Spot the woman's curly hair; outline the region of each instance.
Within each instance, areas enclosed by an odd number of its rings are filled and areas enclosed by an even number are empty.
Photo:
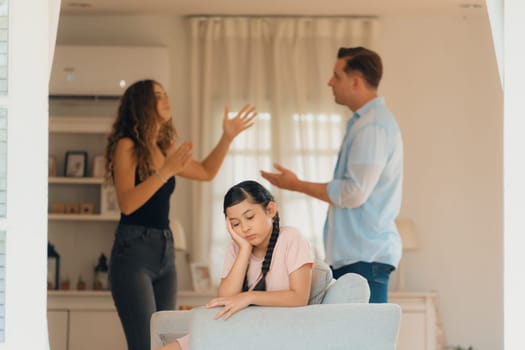
[[[154,85],[159,83],[153,80],[141,80],[129,86],[126,90],[121,98],[116,119],[108,136],[106,150],[106,180],[113,183],[113,164],[115,148],[119,140],[126,137],[131,139],[134,145],[133,154],[137,165],[138,175],[141,182],[155,171],[152,165],[152,151],[149,146],[152,138],[157,136],[157,143],[164,155],[176,136],[176,131],[171,121],[167,122],[162,125],[158,135],[155,135],[157,128],[157,124],[161,119],[157,107],[157,100],[154,90]]]

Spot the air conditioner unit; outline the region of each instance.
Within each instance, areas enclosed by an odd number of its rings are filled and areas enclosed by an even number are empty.
[[[91,97],[114,98],[121,96],[127,86],[138,80],[147,79],[154,79],[163,85],[169,91],[168,83],[170,79],[169,58],[168,49],[164,47],[139,47],[117,46],[57,46],[55,51],[50,82],[50,97]]]

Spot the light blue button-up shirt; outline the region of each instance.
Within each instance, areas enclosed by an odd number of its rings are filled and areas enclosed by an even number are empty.
[[[339,153],[332,181],[328,183],[327,192],[332,203],[329,207],[324,228],[324,240],[327,262],[335,268],[361,261],[366,262],[379,262],[397,267],[401,256],[401,242],[395,223],[401,205],[403,170],[403,146],[399,126],[385,104],[384,99],[379,97],[372,100],[355,112],[353,116],[347,123],[346,132]]]

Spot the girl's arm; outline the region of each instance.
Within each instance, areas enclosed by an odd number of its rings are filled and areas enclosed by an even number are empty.
[[[187,166],[179,175],[190,179],[204,181],[209,181],[215,177],[227,154],[231,143],[236,136],[253,125],[253,120],[256,116],[255,107],[246,104],[233,119],[228,118],[229,110],[225,106],[223,121],[223,133],[218,143],[206,158],[202,162],[191,160]]]
[[[136,186],[135,183],[135,174],[137,165],[133,153],[134,144],[132,140],[128,138],[124,138],[118,141],[115,151],[113,164],[115,188],[120,209],[123,214],[129,215],[143,205],[163,185],[168,178],[178,173],[187,163],[191,157],[191,144],[184,144],[176,150],[174,152],[169,161],[166,162],[157,174],[152,175]]]
[[[218,289],[218,297],[227,297],[236,295],[241,292],[248,267],[250,256],[253,248],[250,243],[236,233],[233,229],[229,220],[226,220],[227,229],[236,245],[240,249],[229,272],[226,277],[221,280]]]
[[[222,318],[226,320],[234,314],[250,305],[287,307],[288,306],[302,306],[307,305],[310,293],[313,263],[308,263],[303,265],[289,275],[290,289],[283,291],[252,291],[240,293],[234,296],[214,298],[205,306],[210,307],[224,306],[216,315],[215,319]]]
[[[313,264],[308,263],[293,272],[289,275],[290,285],[290,289],[286,291],[255,291],[247,292],[251,299],[251,304],[262,306],[305,306],[308,302],[310,293],[312,276],[312,270]]]
[[[219,285],[218,290],[218,297],[228,297],[233,296],[239,294],[242,290],[244,280],[248,266],[251,251],[244,250],[239,252],[233,265],[230,271],[226,277],[222,279]]]

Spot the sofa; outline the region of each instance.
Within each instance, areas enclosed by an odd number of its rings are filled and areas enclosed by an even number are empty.
[[[212,319],[219,309],[199,307],[188,311],[162,311],[154,313],[151,320],[151,350],[156,350],[161,346],[187,333],[191,333],[191,350],[214,350],[247,349],[251,350],[284,349],[298,349],[395,350],[401,314],[399,304],[369,304],[369,289],[366,280],[357,274],[347,274],[333,281],[330,269],[321,261],[314,264],[311,293],[309,305],[302,307],[271,307],[251,306],[235,314],[226,321]]]

